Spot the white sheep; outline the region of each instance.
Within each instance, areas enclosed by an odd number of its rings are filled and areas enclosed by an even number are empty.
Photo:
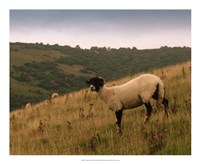
[[[60,95],[57,93],[52,93],[50,96],[49,102],[50,101],[52,104],[54,100],[55,99]]]
[[[26,104],[24,108],[25,109],[27,110],[28,109],[32,108],[32,104],[30,102],[26,103]]]
[[[116,86],[108,87],[105,84],[105,80],[101,77],[95,77],[86,82],[90,87],[92,91],[96,91],[99,97],[103,100],[110,110],[114,111],[116,116],[117,133],[121,135],[121,122],[123,110],[128,109],[134,108],[140,106],[144,104],[147,110],[146,116],[144,122],[145,124],[148,121],[151,115],[152,107],[150,103],[150,99],[152,98],[156,100],[157,100],[157,108],[161,108],[161,104],[163,104],[165,108],[165,112],[168,116],[167,110],[168,104],[168,100],[164,98],[164,86],[162,81],[159,77],[152,74],[144,74],[132,80],[131,80],[124,84]]]
[[[52,93],[51,95],[51,99],[53,99],[59,96],[59,94],[57,93]]]

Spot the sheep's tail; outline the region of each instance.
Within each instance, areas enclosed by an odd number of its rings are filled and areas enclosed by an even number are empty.
[[[158,96],[157,101],[157,107],[160,111],[161,107],[161,106],[163,102],[165,94],[165,91],[163,82],[160,80],[160,81],[157,85]]]
[[[160,109],[161,109],[161,104],[165,105],[164,106],[165,112],[166,117],[169,118],[169,114],[167,108],[168,110],[168,105],[169,101],[165,98],[165,90],[162,80],[158,85],[158,93],[157,108]]]

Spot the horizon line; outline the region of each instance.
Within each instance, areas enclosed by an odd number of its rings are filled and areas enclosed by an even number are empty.
[[[46,46],[55,46],[55,45],[64,47],[67,46],[72,48],[76,48],[80,47],[78,48],[85,50],[89,50],[94,47],[100,48],[113,49],[118,49],[122,48],[129,49],[144,50],[156,49],[167,48],[191,48],[191,46],[181,45],[183,46],[179,45],[180,46],[176,45],[172,46],[167,45],[163,45],[158,47],[146,48],[137,48],[136,46],[128,47],[121,46],[119,47],[101,46],[93,45],[95,46],[90,46],[90,48],[86,48],[82,47],[78,44],[75,46],[67,45],[67,44],[51,43],[35,42],[27,42],[13,41],[9,41],[9,43],[13,43],[28,44],[40,44]]]

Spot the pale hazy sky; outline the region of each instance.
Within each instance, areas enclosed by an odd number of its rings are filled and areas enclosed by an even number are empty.
[[[40,42],[52,44],[69,45],[73,47],[78,45],[82,48],[89,48],[92,46],[102,46],[115,48],[124,47],[137,47],[138,49],[153,48],[158,48],[161,46],[191,46],[191,10],[10,10],[10,42],[26,42],[30,43]]]

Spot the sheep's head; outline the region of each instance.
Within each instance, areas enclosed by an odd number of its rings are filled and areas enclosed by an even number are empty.
[[[96,91],[97,93],[102,86],[103,88],[104,83],[105,85],[105,80],[101,77],[93,77],[95,78],[91,78],[88,82],[87,80],[86,82],[89,86],[91,89],[91,91]]]

